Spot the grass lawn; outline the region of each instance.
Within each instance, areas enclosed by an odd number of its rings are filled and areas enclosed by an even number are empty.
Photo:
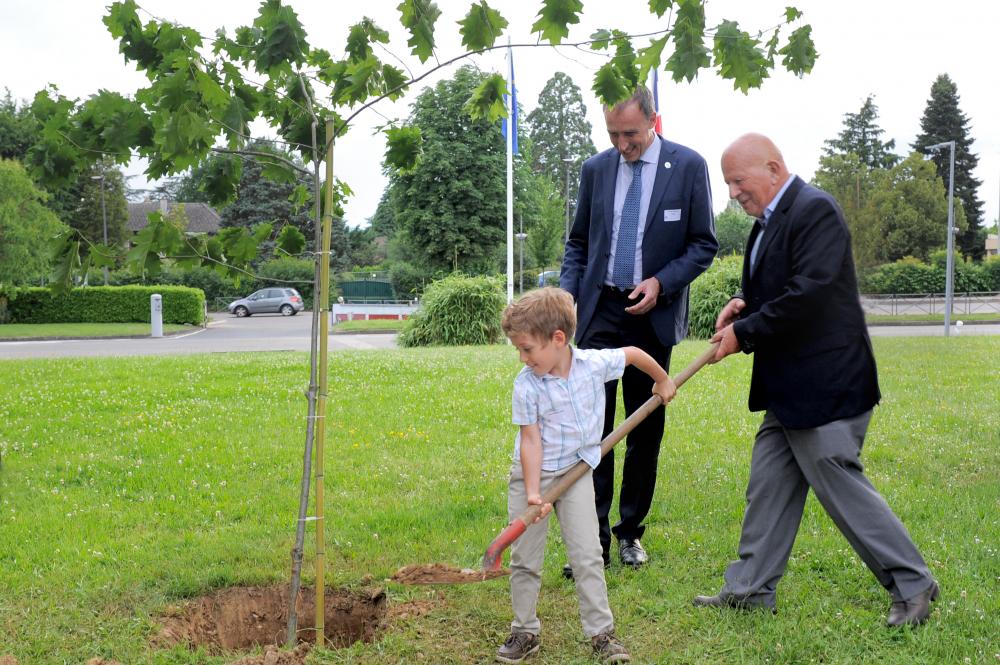
[[[151,328],[150,323],[54,323],[50,324],[0,324],[0,340],[9,339],[72,338],[124,337],[131,336],[150,336]],[[187,330],[195,330],[195,326],[180,324],[163,324],[163,334],[169,334]]]
[[[0,656],[11,653],[24,665],[77,664],[96,656],[132,664],[221,665],[237,657],[147,646],[161,615],[171,604],[224,586],[288,581],[302,463],[307,355],[276,353],[146,358],[0,361]],[[779,595],[779,615],[724,613],[690,606],[694,594],[716,592],[737,546],[752,437],[761,416],[745,411],[750,359],[740,354],[695,375],[668,410],[657,491],[644,543],[653,561],[641,571],[624,570],[615,560],[607,578],[618,631],[638,663],[997,663],[1000,642],[1000,337],[875,339],[884,399],[872,422],[863,457],[870,478],[905,523],[943,588],[929,623],[919,630],[892,631],[882,627],[890,600],[811,497]],[[327,583],[332,587],[361,587],[369,575],[386,587],[392,607],[421,602],[428,612],[399,612],[375,642],[311,653],[308,663],[487,663],[508,632],[511,615],[506,580],[447,587],[407,587],[384,581],[403,564],[439,562],[477,568],[485,548],[506,524],[506,483],[514,431],[510,421],[510,383],[519,366],[510,347],[331,353],[326,482]],[[553,527],[541,586],[542,649],[534,664],[593,663],[580,628],[574,586],[559,575],[565,552]],[[674,373],[704,349],[704,343],[686,342],[674,350]],[[307,548],[305,576],[312,583],[312,547]]]
[[[869,325],[890,324],[903,322],[910,323],[944,324],[944,314],[906,314],[900,315],[878,314],[866,314],[865,319]],[[1000,313],[996,312],[980,312],[982,313],[953,314],[951,321],[953,325],[960,320],[966,323],[985,322],[995,322],[1000,321]]]
[[[399,332],[406,324],[408,320],[381,319],[376,320],[356,320],[339,322],[331,326],[331,331],[335,333],[362,332],[378,331],[381,332]]]

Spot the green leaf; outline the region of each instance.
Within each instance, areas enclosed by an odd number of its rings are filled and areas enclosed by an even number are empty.
[[[800,76],[810,72],[814,65],[818,55],[811,37],[811,26],[806,25],[797,29],[790,35],[788,44],[778,52],[784,56],[782,63],[788,70]]]
[[[719,69],[720,75],[724,78],[733,80],[735,88],[746,94],[750,88],[759,88],[763,81],[768,75],[768,59],[759,47],[759,41],[751,37],[747,32],[741,30],[735,21],[723,21],[716,29],[713,52],[715,57],[715,64]]]
[[[161,270],[161,264],[163,256],[171,256],[177,254],[183,247],[183,238],[180,230],[165,219],[161,213],[153,212],[148,215],[149,224],[132,238],[133,248],[126,254],[126,261],[135,274],[143,274],[158,275]]]
[[[228,138],[228,145],[230,149],[236,149],[243,145],[250,132],[249,123],[254,119],[242,96],[235,95],[229,99],[227,107],[220,120],[223,131]]]
[[[228,104],[230,100],[229,94],[225,91],[216,79],[211,75],[202,70],[196,65],[192,64],[192,71],[196,90],[200,95],[203,102],[208,106],[217,109],[225,108]]]
[[[539,33],[542,38],[557,46],[569,33],[569,25],[579,23],[579,15],[582,11],[583,7],[581,0],[544,0],[536,21],[530,30],[534,33]]]
[[[604,29],[600,29],[591,34],[590,39],[592,40],[590,46],[593,51],[610,49],[612,35],[611,31]]]
[[[277,237],[276,248],[279,251],[292,256],[297,256],[304,250],[306,243],[305,235],[294,226],[290,224],[286,224],[281,230]]]
[[[96,268],[108,267],[113,269],[116,265],[116,260],[118,253],[118,248],[100,244],[90,245],[89,253],[89,257],[91,265]]]
[[[206,162],[203,172],[203,181],[201,187],[202,191],[206,194],[213,205],[220,206],[235,200],[243,168],[242,159],[236,156],[220,156]]]
[[[292,72],[291,64],[300,65],[304,62],[309,49],[306,39],[306,34],[295,11],[291,7],[283,6],[279,0],[266,0],[261,4],[260,13],[253,25],[260,31],[260,38],[256,45],[256,60],[255,67],[257,72],[267,72],[271,77],[276,77],[283,73],[288,74]]]
[[[372,19],[365,17],[361,22],[351,27],[347,41],[346,50],[350,61],[363,60],[375,54],[370,46],[372,42],[389,43],[389,33],[377,26]],[[317,62],[317,66],[323,66]]]
[[[610,107],[628,98],[634,90],[630,80],[623,76],[621,72],[612,62],[608,62],[597,71],[592,88],[602,105]]]
[[[504,78],[499,74],[494,73],[482,81],[475,89],[465,105],[465,109],[473,119],[485,119],[492,124],[501,118],[506,117],[507,113],[504,97],[508,92]]]
[[[673,4],[673,0],[649,0],[649,5],[650,11],[657,15],[660,19],[666,12],[672,8]]]
[[[289,166],[282,162],[269,160],[266,158],[257,158],[262,167],[261,175],[266,178],[275,182],[280,183],[291,184],[296,182],[297,178],[296,172]]]
[[[689,82],[693,81],[701,68],[708,67],[711,62],[708,49],[704,43],[705,22],[704,5],[698,0],[678,0],[678,7],[675,23],[670,33],[674,44],[674,52],[666,63],[665,70],[672,72],[672,79],[677,82],[685,79]]]
[[[52,290],[57,293],[66,293],[72,289],[74,276],[79,270],[81,266],[79,233],[73,229],[68,229],[54,237],[51,245],[53,261],[53,272],[51,286]]]
[[[175,265],[183,270],[193,269],[202,265],[206,251],[207,235],[202,233],[184,235],[183,246],[177,256],[173,257]]]
[[[371,93],[379,89],[378,75],[381,71],[381,63],[376,57],[372,56],[364,60],[349,63],[345,72],[346,86],[340,91],[338,98],[344,99],[351,104],[367,99]]]
[[[649,46],[639,50],[638,55],[635,59],[635,64],[638,68],[637,81],[646,81],[650,71],[657,69],[661,62],[662,52],[670,36],[665,34],[662,38],[652,40]]]
[[[434,45],[434,31],[435,23],[441,14],[436,4],[430,0],[404,0],[396,7],[401,14],[401,21],[404,27],[410,32],[411,36],[407,43],[411,48],[411,53],[416,56],[422,63],[427,61],[433,53]]]
[[[497,39],[508,25],[508,21],[502,17],[499,13],[488,6],[484,0],[480,0],[478,4],[473,4],[464,20],[458,22],[461,27],[460,32],[463,38],[462,43],[469,51],[476,51],[492,47]]]
[[[299,183],[292,191],[288,198],[295,210],[297,212],[307,204],[310,198],[310,189],[305,184]]]
[[[102,20],[107,27],[111,35],[115,39],[119,39],[132,31],[141,29],[141,24],[138,14],[138,5],[132,0],[126,0],[123,2],[115,2],[110,5],[108,9],[108,13]]]
[[[254,226],[253,229],[252,238],[259,244],[269,237],[273,229],[273,224],[268,222],[269,223],[261,223]]]
[[[421,152],[422,137],[420,128],[415,126],[392,128],[385,131],[387,146],[384,159],[387,166],[405,173],[413,169],[418,164]]]
[[[785,9],[785,14],[786,22],[790,23],[796,20],[802,16],[802,12],[796,8],[792,6],[787,6]]]
[[[382,92],[388,95],[390,99],[395,100],[403,96],[408,88],[407,81],[409,80],[403,71],[391,65],[383,64],[382,70],[383,88]]]

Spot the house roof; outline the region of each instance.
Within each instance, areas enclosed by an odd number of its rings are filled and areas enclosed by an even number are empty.
[[[176,205],[183,205],[185,213],[189,221],[187,232],[216,234],[219,229],[220,216],[213,208],[204,203],[189,203],[170,201],[162,199],[157,201],[129,202],[128,207],[129,215],[128,228],[133,232],[139,232],[148,225],[148,214],[159,211],[166,216]]]

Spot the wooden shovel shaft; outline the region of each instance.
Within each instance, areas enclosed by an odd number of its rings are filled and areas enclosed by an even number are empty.
[[[530,505],[507,526],[487,548],[483,561],[483,570],[497,570],[500,566],[502,552],[525,531],[528,525],[532,524],[541,513],[542,505]],[[601,457],[605,456],[611,449],[655,409],[662,405],[662,398],[655,394],[601,441]],[[583,460],[576,464],[542,494],[542,504],[553,503],[570,487],[590,470],[590,466]],[[712,345],[672,379],[678,389],[692,376],[712,359],[718,347],[717,343]]]

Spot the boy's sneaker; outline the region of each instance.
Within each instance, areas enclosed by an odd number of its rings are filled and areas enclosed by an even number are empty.
[[[604,662],[628,662],[632,660],[627,650],[618,640],[612,631],[594,636],[591,641],[595,656],[599,658]]]
[[[514,631],[507,639],[503,645],[499,647],[495,659],[497,662],[508,663],[520,663],[529,657],[534,655],[540,650],[540,640],[536,635],[526,632],[518,632]]]

